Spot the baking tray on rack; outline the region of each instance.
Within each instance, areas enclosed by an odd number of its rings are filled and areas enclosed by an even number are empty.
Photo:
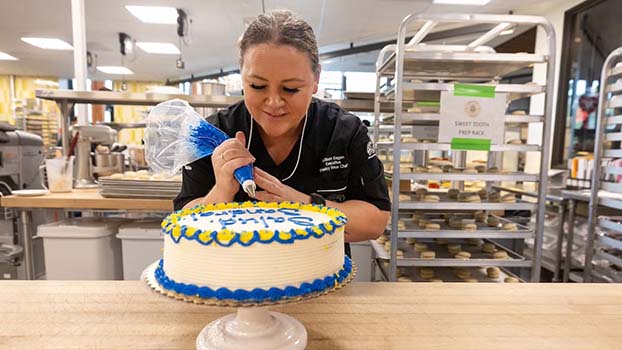
[[[429,195],[435,195],[439,196],[440,200],[439,202],[410,201],[399,201],[399,209],[426,210],[432,211],[445,210],[518,210],[535,210],[537,203],[527,202],[517,198],[515,203],[491,202],[481,201],[483,202],[460,202],[454,199],[447,198],[447,192],[428,192]],[[405,194],[413,199],[414,195]]]
[[[439,100],[441,91],[453,91],[454,87],[454,83],[402,83],[403,95],[403,101],[405,102],[415,100],[407,98],[413,94],[413,90],[415,96],[418,94],[426,98],[425,100],[430,100],[434,99]],[[545,92],[546,87],[542,85],[532,84],[477,84],[481,86],[494,86],[496,93],[507,93],[509,97],[508,101],[511,101],[528,97]],[[394,101],[395,87],[391,87],[391,88],[380,94],[386,101]],[[431,95],[430,92],[438,92],[438,94]]]
[[[403,126],[410,125],[419,125],[416,123],[422,123],[426,122],[431,123],[425,125],[437,125],[441,118],[439,113],[430,113],[403,112],[401,115],[402,124]],[[503,117],[505,118],[505,123],[529,123],[542,122],[544,118],[542,115],[531,115],[511,114],[507,114]],[[381,125],[388,125],[395,126],[393,116],[388,116],[382,120]]]
[[[405,229],[398,232],[398,238],[425,238],[429,239],[436,238],[490,238],[513,239],[530,238],[534,236],[534,230],[527,226],[516,223],[511,220],[493,215],[489,215],[497,218],[501,224],[506,223],[515,223],[517,226],[517,230],[503,230],[499,227],[489,227],[484,223],[476,222],[478,229],[475,231],[468,231],[449,227],[445,220],[435,215],[423,215],[430,222],[440,224],[440,230],[427,230],[420,227],[414,222],[404,219]],[[464,215],[465,219],[472,219],[472,216]],[[391,232],[391,228],[389,224],[386,231]],[[462,217],[463,215],[456,215]]]
[[[534,144],[492,144],[490,147],[490,151],[495,152],[509,151],[516,152],[537,152],[541,151],[541,146]],[[451,151],[451,144],[447,143],[408,143],[404,144],[401,144],[401,150],[416,150],[439,151]],[[395,147],[393,142],[376,142],[378,149],[392,149]]]
[[[500,268],[500,274],[498,278],[491,278],[487,276],[486,267],[465,267],[462,269],[468,269],[471,273],[471,277],[482,283],[504,283],[504,278],[511,277],[517,278],[521,282],[525,282],[504,268]],[[434,272],[435,276],[434,278],[442,280],[444,282],[450,282],[465,283],[465,281],[457,276],[452,268],[442,267],[435,267],[431,268]],[[401,275],[411,278],[415,282],[429,282],[429,280],[421,277],[417,268],[400,267]]]
[[[116,193],[118,192],[103,193],[99,192],[103,197],[110,198],[125,198],[158,199],[172,200],[176,197],[176,193],[175,195],[160,194],[162,193],[152,194],[144,193],[140,194],[128,193]]]
[[[463,239],[456,239],[448,240],[449,245],[456,243],[462,245],[462,250],[473,254],[470,260],[461,260],[453,258],[447,250],[446,245],[441,245],[431,240],[417,240],[428,245],[428,249],[436,252],[436,259],[423,259],[419,258],[419,252],[415,252],[413,248],[404,240],[399,239],[397,248],[404,252],[404,257],[396,259],[397,266],[436,267],[478,267],[495,266],[518,267],[530,267],[533,263],[519,254],[499,245],[495,242],[489,240],[483,239],[483,243],[491,243],[495,245],[496,249],[506,251],[508,255],[508,259],[493,259],[491,253],[482,253],[480,246],[469,245],[467,241]],[[378,258],[384,260],[389,260],[389,253],[385,250],[384,245],[374,240],[370,240],[371,244],[375,251]]]
[[[621,267],[622,267],[622,252],[621,250],[613,249],[601,249],[596,252],[596,257],[607,261],[614,265]]]
[[[609,216],[603,216],[599,217],[599,226],[602,228],[613,231],[613,232],[622,233],[622,216],[611,217]]]
[[[485,53],[422,51],[405,51],[404,56],[404,68],[405,76],[415,76],[422,79],[427,77],[436,79],[445,78],[456,80],[464,79],[489,80],[501,77],[538,63],[544,63],[549,59],[546,55],[522,53]],[[384,76],[395,74],[395,53],[392,53],[381,65],[377,72]]]
[[[510,173],[475,173],[477,174],[451,172],[435,173],[424,172],[418,173],[400,173],[400,179],[423,180],[448,181],[511,181],[534,182],[538,182],[540,179],[538,174],[532,174],[516,172]],[[392,172],[385,171],[385,176],[392,177]]]
[[[617,249],[622,250],[622,234],[614,234],[608,233],[599,237],[598,240],[600,244],[604,245]]]
[[[618,76],[622,77],[622,65],[620,64],[618,64],[610,70],[609,74],[609,78],[616,77],[614,76]]]
[[[141,198],[164,199],[174,199],[180,191],[182,184],[180,180],[160,179],[140,180],[142,179],[115,179],[108,177],[100,177],[98,180],[100,194],[105,197],[116,198]]]

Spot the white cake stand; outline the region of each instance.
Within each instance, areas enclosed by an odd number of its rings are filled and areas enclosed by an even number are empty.
[[[352,262],[352,272],[341,284],[334,288],[301,298],[251,306],[243,306],[230,302],[213,299],[205,299],[198,297],[190,297],[171,291],[163,289],[155,278],[155,271],[158,265],[157,261],[148,267],[143,273],[142,279],[146,280],[150,287],[160,293],[176,299],[194,303],[219,306],[238,306],[237,313],[226,315],[215,320],[202,329],[196,340],[196,349],[201,350],[228,350],[241,349],[270,350],[296,350],[305,349],[307,342],[307,333],[305,327],[297,320],[287,315],[277,312],[269,311],[267,305],[292,303],[301,301],[329,293],[346,285],[355,277],[356,267]]]
[[[196,348],[200,350],[267,349],[283,350],[290,349],[295,350],[304,349],[307,344],[307,332],[303,325],[295,319],[282,313],[270,311],[265,307],[239,307],[236,314],[229,314],[215,320],[206,326],[199,334],[196,340]]]

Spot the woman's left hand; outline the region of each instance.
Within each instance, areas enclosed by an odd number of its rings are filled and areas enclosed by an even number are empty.
[[[255,198],[258,200],[266,202],[281,202],[286,201],[304,203],[309,203],[311,197],[288,186],[283,184],[278,179],[257,167],[254,167],[254,180],[257,185],[263,189],[263,191],[257,191]]]

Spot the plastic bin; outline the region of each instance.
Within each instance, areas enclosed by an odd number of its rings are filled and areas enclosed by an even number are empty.
[[[115,238],[119,225],[126,222],[114,219],[90,218],[69,219],[38,226],[38,236],[43,238],[46,272],[47,280],[119,280],[123,278],[120,241]]]
[[[163,239],[161,224],[161,220],[141,220],[122,225],[119,229],[119,232],[116,237],[120,239],[122,243],[122,248],[123,274],[125,280],[139,280],[144,269],[162,257]]]

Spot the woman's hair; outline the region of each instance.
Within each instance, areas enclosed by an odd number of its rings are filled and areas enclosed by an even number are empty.
[[[259,15],[251,21],[239,41],[240,66],[242,66],[244,56],[247,50],[255,45],[266,43],[281,45],[288,45],[307,55],[310,61],[311,67],[314,74],[319,75],[320,71],[317,42],[312,27],[306,22],[298,17],[290,11],[286,10],[273,10],[267,13]]]

